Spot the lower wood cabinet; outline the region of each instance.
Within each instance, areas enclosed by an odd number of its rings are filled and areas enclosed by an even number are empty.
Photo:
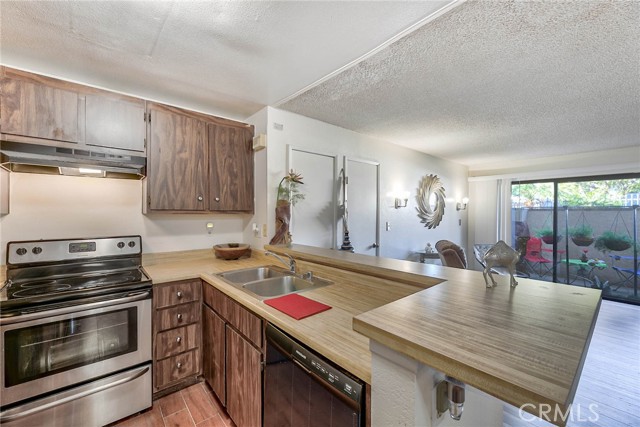
[[[246,309],[232,299],[210,285],[203,282],[203,373],[205,379],[227,409],[228,414],[238,427],[252,427],[262,425],[262,406],[264,342],[263,320]]]
[[[204,303],[203,308],[203,376],[223,405],[226,405],[226,383],[225,374],[226,370],[225,351],[226,346],[225,337],[225,321],[219,316],[208,306]],[[204,286],[209,286],[205,283]]]
[[[154,377],[153,386],[154,394],[164,390],[169,391],[196,381],[197,376],[201,373],[201,313],[202,309],[201,296],[202,285],[199,279],[154,285],[153,294],[154,315],[153,324],[153,340],[154,350],[153,355]]]
[[[227,412],[237,426],[262,426],[262,366],[263,354],[253,346],[231,327],[227,325],[226,330],[226,342],[227,352],[226,356],[227,398]]]

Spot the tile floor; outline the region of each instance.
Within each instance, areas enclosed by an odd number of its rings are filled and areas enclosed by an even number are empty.
[[[110,426],[113,427],[236,427],[206,384],[202,382],[154,401],[152,408],[142,413],[135,415]]]

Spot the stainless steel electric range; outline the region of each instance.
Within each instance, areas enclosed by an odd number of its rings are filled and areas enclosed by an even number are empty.
[[[152,283],[142,268],[141,236],[122,236],[106,238],[9,242],[7,249],[7,279],[0,293],[0,344],[2,363],[0,370],[0,424],[10,426],[97,426],[107,424],[150,407],[152,395],[151,356]]]

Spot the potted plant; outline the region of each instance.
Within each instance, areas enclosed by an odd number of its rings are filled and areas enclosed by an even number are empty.
[[[632,239],[628,235],[624,234],[619,234],[612,231],[606,231],[596,239],[594,247],[599,250],[603,252],[610,251],[623,251],[632,247],[633,243]]]
[[[297,173],[292,168],[281,180],[278,186],[276,204],[276,230],[275,234],[269,243],[273,245],[276,244],[291,244],[291,235],[289,231],[289,227],[291,218],[291,207],[300,201],[304,200],[305,195],[301,193],[298,185],[304,184],[302,181],[303,178],[301,174]]]
[[[591,226],[587,224],[583,224],[569,229],[569,234],[574,244],[578,246],[585,247],[591,245],[594,241],[593,234],[593,230]]]
[[[537,237],[541,238],[544,243],[549,244],[553,244],[554,240],[554,234],[553,229],[549,228],[545,228],[537,230],[536,235]],[[559,235],[558,234],[557,239],[558,242],[562,239],[563,235]]]

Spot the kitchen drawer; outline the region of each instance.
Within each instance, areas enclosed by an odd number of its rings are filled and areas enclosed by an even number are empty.
[[[203,281],[202,283],[203,291],[202,289],[203,300],[207,305],[215,311],[222,317],[226,319],[227,317],[227,307],[229,298],[223,293],[208,283]]]
[[[158,285],[154,287],[154,295],[153,299],[155,308],[163,308],[176,305],[200,300],[201,292],[201,284],[200,280],[194,280],[192,281],[184,281]]]
[[[199,348],[191,351],[174,356],[157,362],[155,374],[156,388],[159,389],[169,384],[186,378],[190,376],[195,375],[199,372],[199,359],[200,357]]]
[[[263,339],[262,324],[262,319],[251,312],[217,289],[210,285],[203,282],[203,294],[204,302],[220,315],[224,319],[257,347],[262,348]]]
[[[192,302],[194,303],[182,304],[167,308],[157,310],[155,319],[156,321],[156,327],[158,332],[173,328],[198,322],[200,320],[201,306],[200,302]]]
[[[155,349],[156,351],[156,359],[159,360],[198,347],[198,324],[193,324],[187,326],[169,330],[157,334]]]

